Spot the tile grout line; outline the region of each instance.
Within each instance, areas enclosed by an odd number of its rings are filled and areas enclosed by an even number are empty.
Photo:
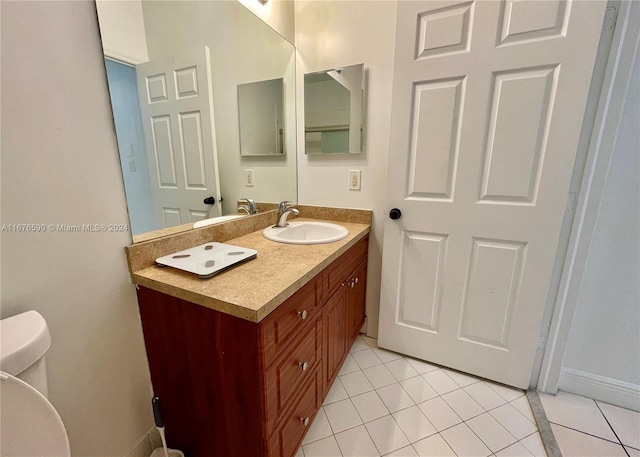
[[[519,443],[521,440],[515,437],[512,433],[499,423],[497,424],[501,427],[511,436],[517,441],[495,451],[491,450],[488,444],[477,434],[473,428],[466,424],[466,420],[462,422],[476,435],[476,437],[491,451],[490,455],[494,455],[511,446],[516,443]],[[468,420],[470,420],[476,417],[479,417],[479,415],[473,417]],[[484,412],[488,414],[488,411]],[[489,415],[494,419],[493,416]],[[526,435],[529,436],[531,435]]]
[[[490,410],[486,410],[482,413],[465,420],[460,423],[444,429],[436,433],[441,434],[441,432],[452,428],[461,424],[465,424],[471,431],[485,446],[490,452],[490,456],[496,455],[498,453],[517,443],[519,443],[524,439],[537,433],[540,433],[540,431],[536,424],[537,431],[530,434],[521,439],[519,439],[512,434],[512,433],[499,423],[500,426],[511,436],[516,440],[512,443],[502,448],[495,451],[491,450],[488,444],[476,433],[474,429],[467,424],[468,421],[477,417],[483,414],[488,414],[492,411],[507,404],[512,404],[508,400],[505,404],[501,405]],[[443,439],[449,444],[445,437],[441,435]],[[561,455],[559,456],[547,456],[550,457],[562,457]],[[530,451],[523,445],[528,452]],[[450,405],[448,406],[453,410]],[[454,413],[457,414],[454,409]],[[480,405],[483,409],[485,408]],[[462,419],[459,415],[458,417]],[[492,415],[489,416],[493,417]],[[446,402],[447,401],[443,399]]]
[[[444,395],[461,390],[465,391],[466,392],[463,387],[459,386],[458,388],[443,394],[438,394],[437,396],[423,402],[417,403],[414,400],[414,404],[406,408],[403,408],[399,410],[394,412],[390,412],[390,416],[397,412],[405,410],[413,406],[418,406],[419,408],[419,405],[426,402],[437,398],[441,398],[449,408],[451,408],[454,413],[461,421],[461,422],[445,428],[441,430],[436,432],[436,434],[440,434],[440,433],[458,425],[462,423],[466,423],[470,420],[480,416],[484,414],[489,414],[497,409],[506,405],[511,405],[513,402],[522,397],[518,397],[518,398],[511,401],[504,399],[504,397],[500,397],[506,402],[502,404],[493,408],[487,409],[486,409],[480,405],[483,410],[483,412],[474,416],[471,417],[465,420],[461,418],[458,414],[448,403],[443,397]],[[403,382],[396,379],[396,382],[392,384],[400,384],[401,388],[403,388],[401,382]],[[419,374],[418,375],[406,379],[412,379],[418,377],[423,377],[423,375]],[[530,422],[532,422],[530,420],[519,411],[517,411],[517,412]],[[379,389],[374,388],[373,390],[379,396],[378,392],[376,391]],[[433,388],[429,383],[425,378],[425,382],[431,386]],[[353,397],[347,394],[349,399]],[[521,441],[516,439],[516,443],[517,442]],[[524,393],[523,396],[527,396]],[[388,386],[384,386],[382,387],[386,387]],[[516,438],[515,435],[514,438]],[[406,389],[405,392],[406,394]],[[350,427],[353,428],[355,427]]]
[[[404,431],[399,425],[393,416],[393,413],[390,412],[388,416],[392,419],[398,428],[409,444],[408,445],[412,446],[413,443],[409,440]],[[381,450],[379,449],[377,443],[376,445],[375,441],[371,435],[371,434],[365,424],[363,422],[363,425],[375,447],[381,455],[383,455]],[[400,449],[407,446],[402,446],[401,448],[395,449],[385,454],[386,455],[399,449]],[[387,417],[385,416],[384,416],[382,417]],[[376,419],[375,419],[373,420],[378,420]],[[386,404],[385,407],[386,409]]]
[[[464,421],[451,427],[449,427],[449,429],[459,425],[464,424],[478,439],[486,448],[490,452],[487,457],[491,456],[495,454],[483,440],[477,435],[473,429],[466,424],[466,421],[462,420]],[[453,451],[453,448],[451,444],[446,438],[446,437],[441,434],[441,432],[437,432],[446,443]],[[454,452],[455,454],[455,449]]]
[[[370,422],[365,422],[360,414],[360,413],[353,403],[351,399],[352,397],[347,393],[352,404],[362,423],[357,426],[351,428],[355,428],[362,425],[375,447],[379,454],[382,455],[382,454],[371,434],[366,426],[366,424],[382,418],[389,416],[394,421],[409,444],[409,445],[413,445],[406,436],[404,432],[395,419],[393,415],[384,402],[374,387],[372,391],[368,391],[363,393],[373,392],[378,397],[385,408],[388,412],[390,413],[386,415],[369,421]],[[395,451],[390,451],[393,452]]]
[[[609,426],[612,432],[627,455],[627,457],[631,457],[625,446],[611,424],[606,416],[595,399],[593,399],[594,402],[596,406]]]
[[[545,451],[548,457],[562,457],[562,453],[549,422],[537,391],[529,389],[526,392],[526,396],[528,400],[538,428]]]
[[[404,432],[397,422],[396,418],[392,415],[398,412],[402,411],[414,406],[419,407],[420,403],[421,404],[425,402],[416,403],[411,396],[408,396],[412,399],[413,403],[410,407],[401,409],[395,412],[391,412],[386,405],[380,396],[378,392],[378,388],[374,387],[371,383],[365,373],[365,376],[371,385],[372,389],[371,391],[363,392],[357,395],[351,395],[346,391],[347,397],[345,400],[348,399],[361,421],[361,424],[359,424],[341,431],[340,433],[348,431],[358,427],[362,425],[373,443],[375,448],[379,452],[381,452],[377,445],[371,436],[371,434],[366,426],[366,424],[362,417],[360,413],[353,402],[352,398],[356,396],[361,395],[368,392],[374,392],[388,411],[388,414],[379,418],[374,419],[366,423],[369,423],[384,417],[390,416],[398,426],[401,432],[409,444],[406,446],[410,446],[415,451],[414,443],[409,440]],[[490,409],[487,409],[481,405],[480,405],[483,412],[468,419],[464,420],[458,416],[461,422],[441,430],[436,430],[436,432],[424,438],[427,438],[432,436],[439,435],[445,442],[445,443],[449,444],[442,434],[445,431],[461,424],[465,424],[478,439],[490,451],[490,455],[496,455],[487,445],[467,423],[470,420],[483,414],[488,414],[498,408],[502,407],[506,405],[510,405],[515,408],[512,403],[522,397],[520,397],[510,400],[501,395],[496,390],[492,389],[494,393],[504,400],[503,404]],[[459,390],[461,390],[469,395],[471,395],[464,388],[479,382],[488,382],[484,379],[478,379],[474,382],[469,384],[470,385],[463,386],[459,384],[445,372],[447,375],[453,382],[458,387],[452,391],[441,394],[436,391],[438,395],[433,398],[441,398],[450,409],[451,407],[442,396]],[[399,384],[403,391],[408,394],[404,388],[401,383],[404,381],[418,377],[422,378],[431,388],[435,390],[431,384],[424,376],[430,372],[422,373],[416,370],[416,375],[400,380],[392,373],[392,375],[395,380],[394,384]],[[523,438],[524,439],[537,433],[541,435],[542,439],[542,434],[539,426],[537,423],[537,418],[533,409],[533,405],[531,405],[531,401],[529,399],[530,406],[534,415],[534,419],[536,419],[536,423],[535,423],[537,430]],[[507,430],[505,429],[516,441],[513,443],[495,452],[499,452],[517,443],[521,443],[522,439],[518,439]],[[338,446],[340,453],[343,454],[342,450],[337,442],[336,435],[337,434],[333,432],[333,428],[330,422],[328,421],[330,430],[335,441]],[[353,358],[353,354],[367,349],[371,350],[372,348],[365,341],[366,347],[359,350],[354,351],[350,351],[349,353]],[[352,372],[360,372],[364,374],[364,369],[360,365],[354,357],[355,366],[359,368]],[[379,358],[378,359],[380,363],[376,364],[372,366],[385,366],[388,370],[387,363],[393,362],[393,360],[386,362]],[[527,417],[521,412],[516,408],[517,412],[530,422],[529,418]],[[556,455],[547,454],[550,457],[562,457],[561,452]],[[398,359],[407,359],[407,356],[402,356]],[[437,369],[443,370],[445,368],[437,366]],[[336,380],[340,380],[340,375],[338,375]],[[312,442],[306,444],[309,444],[318,441],[317,439]],[[322,408],[324,409],[325,405],[323,403]],[[458,415],[454,409],[453,412]],[[475,399],[472,395],[471,398],[475,400]],[[382,386],[379,388],[386,387],[387,386]],[[528,392],[524,395],[528,396]],[[543,445],[545,445],[544,439],[543,441]],[[491,387],[490,383],[489,385],[490,389]],[[350,373],[345,373],[346,375]],[[417,442],[421,440],[415,441]],[[546,452],[546,445],[545,450]]]
[[[589,433],[582,430],[565,425],[559,423],[553,422],[549,423],[565,429],[577,432],[584,435],[609,443],[614,444],[620,445],[623,447],[628,447],[632,449],[638,450],[632,446],[624,445],[619,442],[613,441],[609,439],[603,438],[600,436],[592,434],[594,433]]]
[[[535,456],[535,453],[529,449],[526,445],[522,443],[522,441],[532,436],[537,434],[540,438],[540,442],[542,440],[539,429],[538,429],[534,432],[528,435],[517,441],[517,443],[520,443],[528,452],[534,456]],[[536,427],[537,429],[537,425],[536,423]],[[544,444],[543,442],[543,446],[544,448]],[[545,452],[546,454],[546,449]]]

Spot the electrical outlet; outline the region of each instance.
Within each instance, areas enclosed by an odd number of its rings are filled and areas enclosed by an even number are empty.
[[[350,170],[349,173],[349,190],[357,190],[357,191],[361,190],[361,171],[359,170]]]
[[[245,186],[248,187],[253,187],[254,185],[254,174],[253,170],[249,169],[245,169]]]

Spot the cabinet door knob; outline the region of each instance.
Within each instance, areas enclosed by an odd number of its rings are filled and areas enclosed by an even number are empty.
[[[307,315],[307,311],[305,310],[301,311],[298,311],[298,314],[302,320],[306,319]]]
[[[355,279],[355,283],[357,284],[359,280],[359,279],[357,276]]]
[[[308,368],[308,362],[299,362],[299,365],[301,369],[303,372],[307,370]]]
[[[302,418],[301,416],[300,420],[304,427],[306,427],[309,423],[309,417]]]

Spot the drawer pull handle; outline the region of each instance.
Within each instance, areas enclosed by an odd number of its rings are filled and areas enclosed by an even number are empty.
[[[307,315],[307,311],[305,310],[301,311],[298,311],[298,314],[302,320],[306,319]]]
[[[301,369],[303,372],[307,370],[308,368],[308,362],[299,362],[299,365]]]
[[[306,427],[309,423],[309,417],[304,417],[306,418],[300,418],[300,420],[304,427]]]

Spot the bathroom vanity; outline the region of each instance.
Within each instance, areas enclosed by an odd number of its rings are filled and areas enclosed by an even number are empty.
[[[208,280],[201,280],[179,271],[153,266],[131,271],[133,280],[138,286],[138,298],[154,393],[160,397],[166,423],[166,433],[170,447],[181,449],[190,457],[293,457],[338,373],[364,321],[369,224],[339,222],[351,232],[346,239],[332,243],[308,246],[285,245],[264,239],[260,230],[228,241],[232,244],[258,250],[258,258]]]

